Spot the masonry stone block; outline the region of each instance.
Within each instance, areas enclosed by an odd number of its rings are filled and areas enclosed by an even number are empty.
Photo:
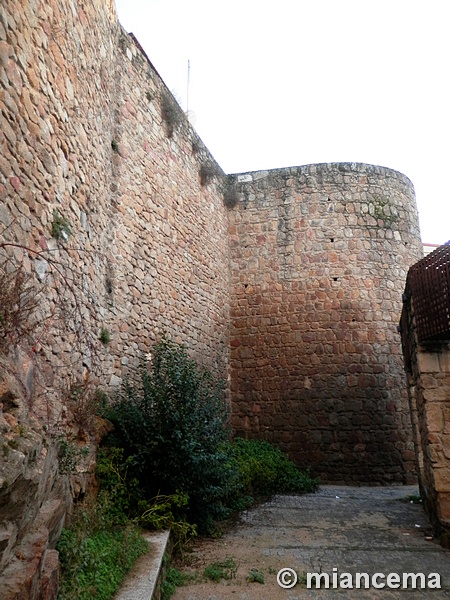
[[[439,361],[440,371],[444,372],[445,373],[450,373],[450,350],[445,350],[439,354]]]
[[[450,526],[450,493],[443,492],[439,492],[437,495],[437,508],[438,506],[437,513],[439,518],[442,524]]]
[[[417,355],[417,359],[418,369],[420,373],[438,373],[440,370],[439,357],[437,353],[423,352],[418,351]]]
[[[431,433],[441,433],[444,428],[444,417],[442,407],[440,403],[434,404],[430,403],[426,405],[425,412],[425,419],[428,430]]]
[[[450,407],[450,388],[444,385],[440,385],[433,388],[423,390],[423,396],[426,402],[431,403],[441,403],[446,402]]]
[[[445,466],[439,466],[433,469],[434,488],[437,492],[441,492],[450,493],[450,462]]]

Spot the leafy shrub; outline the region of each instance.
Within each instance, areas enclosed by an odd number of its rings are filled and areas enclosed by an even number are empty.
[[[129,467],[128,476],[137,480],[147,499],[161,494],[172,495],[179,491],[187,494],[190,504],[186,507],[179,507],[178,515],[185,515],[191,523],[197,523],[201,530],[207,530],[215,519],[221,517],[225,510],[222,502],[224,482],[228,480],[229,460],[222,443],[228,439],[228,408],[224,400],[223,385],[214,378],[209,371],[199,366],[189,357],[185,348],[164,338],[153,348],[153,361],[149,366],[142,361],[136,377],[125,380],[118,402],[113,408],[109,417],[115,426],[115,431],[108,442],[124,449],[124,457]]]
[[[309,472],[301,472],[286,454],[268,442],[261,440],[247,440],[237,437],[232,444],[228,446],[228,453],[231,463],[233,472],[237,472],[237,479],[235,483],[236,491],[241,498],[257,496],[265,496],[275,493],[282,493],[291,492],[302,493],[315,491],[318,485],[318,481],[310,477]]]
[[[116,429],[105,441],[107,446],[99,455],[97,473],[104,488],[115,497],[118,511],[142,526],[172,528],[181,544],[196,533],[195,523],[200,533],[212,533],[217,522],[229,516],[232,511],[241,510],[251,505],[255,497],[267,496],[273,493],[314,491],[318,483],[306,473],[301,473],[285,454],[265,441],[236,439],[233,443],[229,440],[228,409],[223,399],[223,388],[208,371],[189,358],[185,348],[163,338],[153,349],[153,361],[149,364],[142,362],[135,376],[125,380],[118,401],[111,409],[109,416]]]

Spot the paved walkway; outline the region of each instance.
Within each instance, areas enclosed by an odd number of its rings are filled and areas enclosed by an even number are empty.
[[[237,574],[230,580],[217,583],[202,581],[178,588],[172,600],[292,600],[308,598],[325,599],[433,599],[450,599],[450,551],[443,549],[431,536],[431,529],[421,504],[411,502],[409,497],[419,494],[413,486],[391,487],[362,487],[322,486],[316,494],[300,496],[279,496],[242,516],[242,523],[220,539],[198,542],[191,558],[191,565],[183,569],[201,575],[208,564],[230,560],[237,564]],[[439,573],[442,589],[407,589],[391,589],[387,584],[387,579],[378,578],[374,583],[386,584],[383,589],[345,589],[333,588],[333,567],[339,576],[343,573],[389,574],[424,573],[426,583],[430,573]],[[330,577],[330,589],[309,589],[302,579],[291,589],[282,589],[277,583],[277,573],[283,568],[291,568],[301,575],[311,572],[327,573]],[[252,568],[264,576],[264,583],[250,582],[246,579]],[[390,581],[395,584],[395,577]]]

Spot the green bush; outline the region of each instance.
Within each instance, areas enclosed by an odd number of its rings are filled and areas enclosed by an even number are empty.
[[[209,371],[199,366],[189,357],[185,348],[164,338],[153,348],[153,361],[149,364],[142,362],[137,374],[125,381],[119,399],[108,416],[116,428],[108,443],[124,449],[124,457],[129,466],[128,476],[137,480],[147,499],[161,494],[172,495],[179,491],[189,495],[189,505],[178,512],[206,531],[215,519],[223,516],[225,510],[222,501],[224,481],[228,479],[229,459],[222,446],[229,436],[228,423],[229,411],[224,399],[223,385],[213,377]]]
[[[179,537],[181,543],[196,533],[188,524],[195,524],[200,533],[212,533],[217,522],[229,516],[232,511],[248,508],[255,498],[283,492],[309,492],[317,488],[317,482],[306,473],[301,473],[285,454],[265,441],[236,439],[233,443],[229,440],[228,409],[224,400],[223,388],[208,371],[189,358],[185,348],[164,338],[153,348],[153,359],[150,364],[142,362],[137,372],[124,382],[120,395],[108,415],[116,428],[106,441],[107,447],[100,453],[97,470],[101,485],[117,499],[117,509],[140,525],[154,527],[171,527]]]
[[[117,523],[123,524],[135,517],[139,512],[139,505],[145,498],[142,490],[140,489],[138,480],[134,477],[130,476],[129,471],[132,460],[124,457],[124,452],[123,448],[113,447],[99,448],[96,467],[96,475],[101,487],[101,494],[105,493],[110,498],[114,498],[114,502],[110,509],[109,513],[112,519]]]
[[[100,497],[105,494],[114,500],[109,509],[109,513],[116,523],[124,524],[130,521],[142,528],[154,530],[170,529],[173,537],[174,547],[183,546],[193,537],[197,534],[195,525],[190,524],[183,518],[177,518],[182,509],[188,505],[189,499],[186,493],[177,492],[171,495],[161,495],[148,499],[140,487],[137,479],[129,475],[128,470],[132,460],[124,458],[124,449],[115,447],[106,447],[99,450],[97,461],[96,475],[101,487]]]
[[[234,483],[235,488],[233,492],[241,499],[265,496],[275,493],[293,492],[298,493],[312,492],[316,490],[318,483],[316,479],[311,478],[308,472],[301,472],[286,454],[266,441],[260,440],[247,440],[237,437],[232,444],[228,445],[228,453],[232,471],[237,473],[237,478]]]

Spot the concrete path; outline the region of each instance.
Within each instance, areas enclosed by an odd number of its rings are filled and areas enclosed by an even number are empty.
[[[322,486],[316,494],[301,496],[277,496],[272,500],[242,515],[242,523],[220,539],[199,542],[183,571],[195,574],[200,579],[206,566],[216,562],[236,563],[237,570],[234,578],[217,583],[201,581],[178,588],[172,600],[293,600],[306,598],[327,599],[434,599],[450,599],[450,552],[444,549],[432,538],[428,520],[421,505],[410,501],[418,492],[414,486],[390,487],[362,487]],[[441,589],[420,588],[420,580],[416,589],[405,589],[401,589],[403,573],[423,573],[427,584],[429,573],[440,574]],[[342,573],[368,573],[370,587],[366,590],[364,578],[360,589],[333,588],[333,572],[339,583]],[[304,581],[306,573],[327,573],[330,577],[330,588],[309,589]],[[277,582],[277,575],[282,568],[290,568],[300,575],[298,583],[290,589],[283,589]],[[264,574],[264,583],[248,582],[252,568],[254,573]],[[371,577],[377,572],[385,575],[375,578],[375,583],[384,587],[375,589]],[[288,571],[282,578],[287,585],[292,578]],[[390,573],[399,574],[398,581],[395,575],[388,579]]]
[[[140,557],[119,590],[115,596],[115,600],[150,600],[157,596],[158,584],[164,556],[168,548],[169,540],[169,531],[162,531],[160,532],[147,532],[144,536],[149,544],[149,549],[148,553]]]

